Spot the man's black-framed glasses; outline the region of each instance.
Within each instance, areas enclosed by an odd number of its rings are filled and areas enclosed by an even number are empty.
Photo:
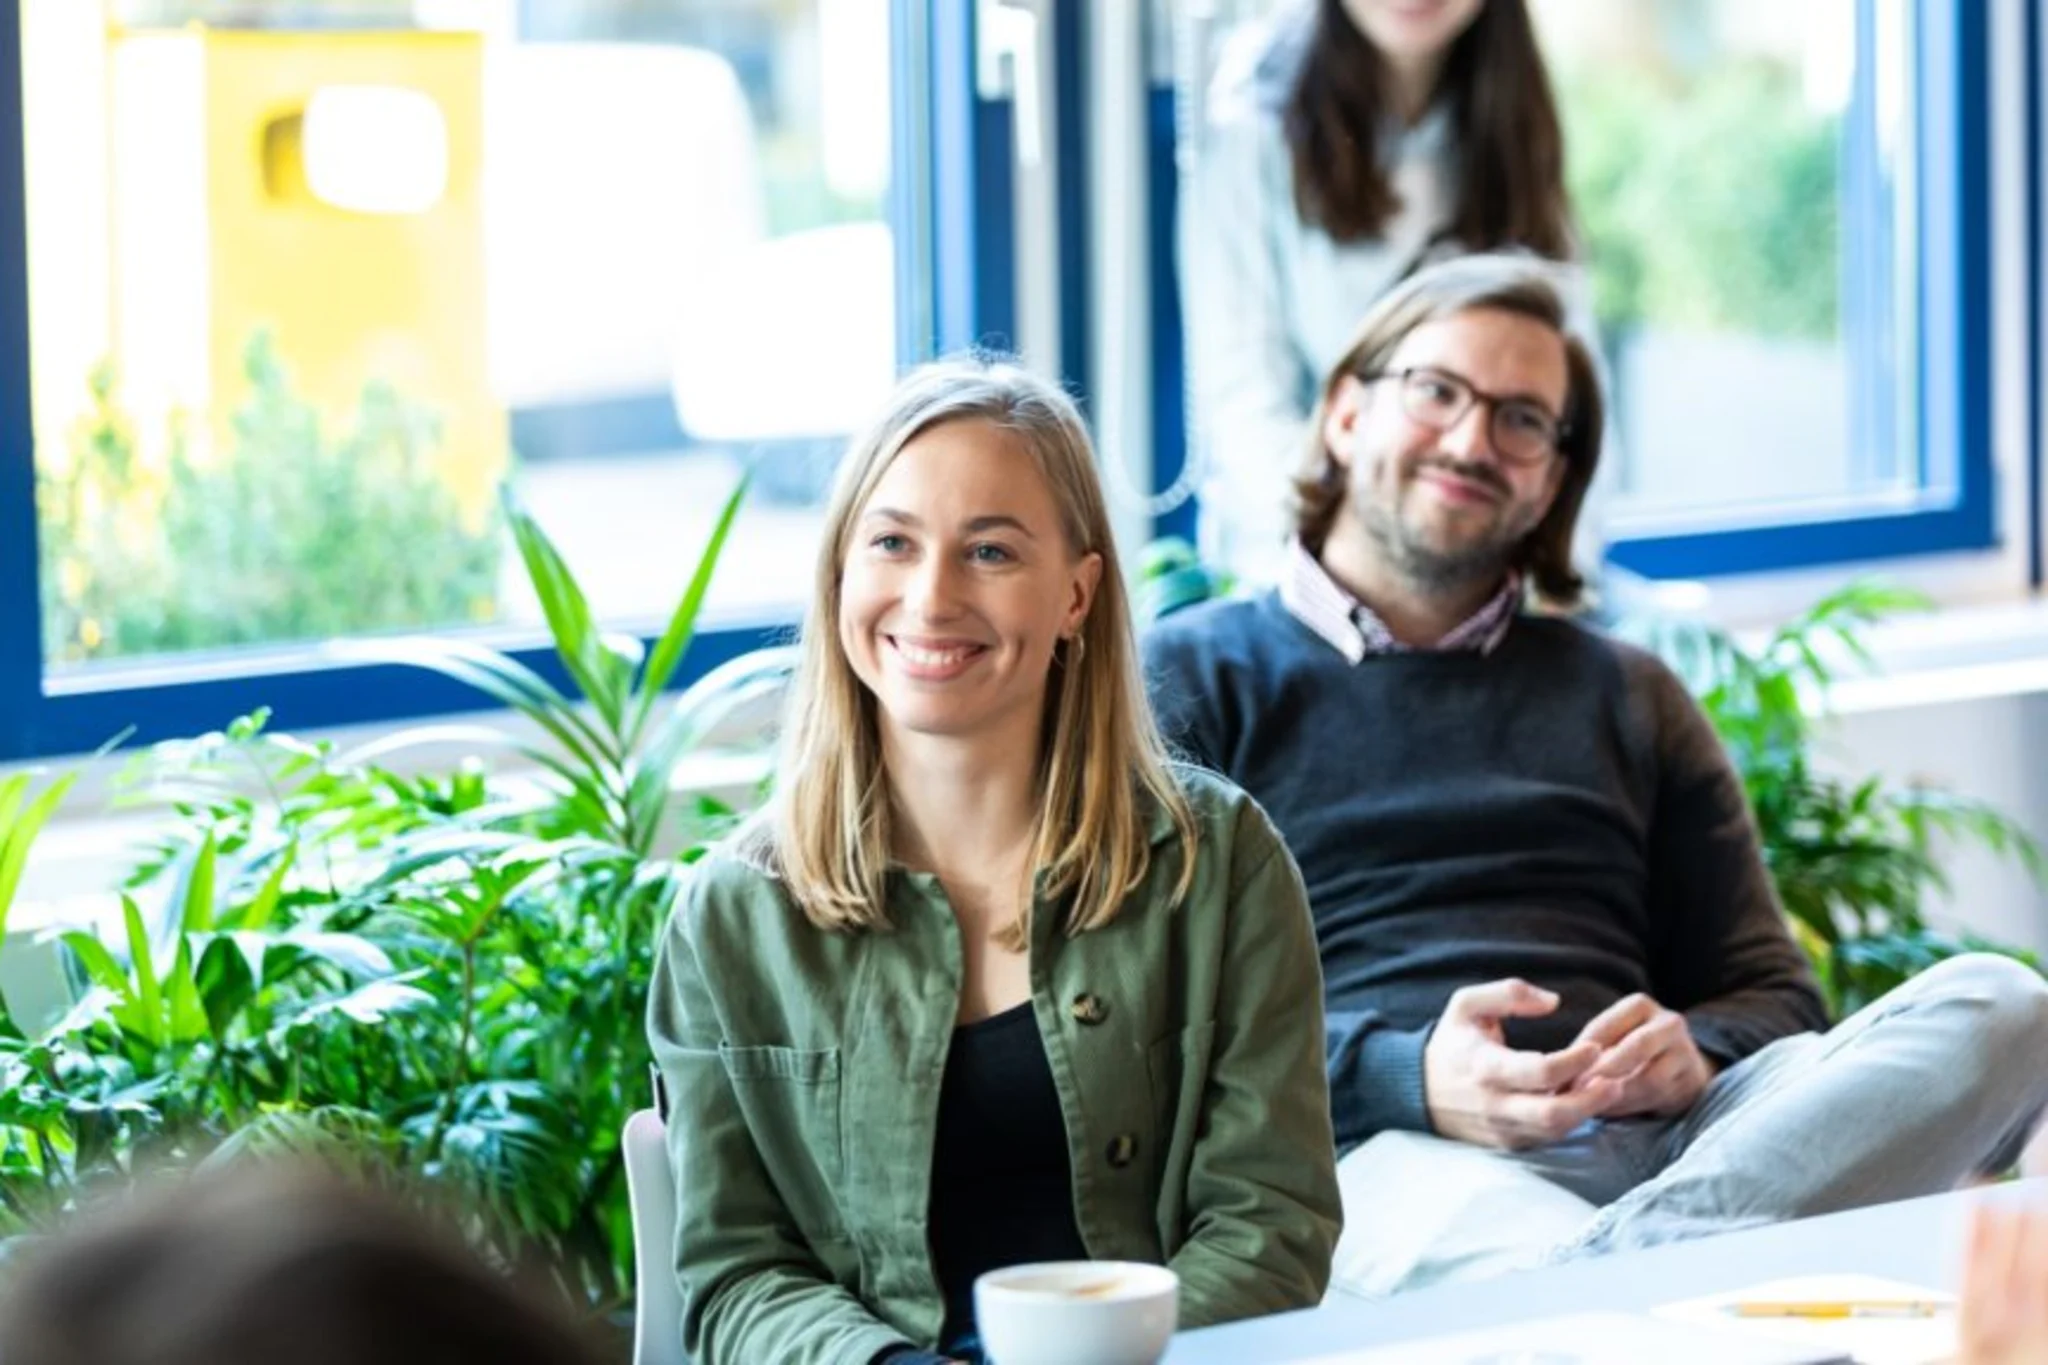
[[[1461,375],[1437,367],[1419,366],[1392,371],[1366,372],[1357,376],[1365,383],[1398,382],[1404,412],[1418,424],[1443,432],[1456,427],[1478,402],[1487,403],[1490,413],[1490,430],[1493,447],[1502,459],[1518,464],[1538,464],[1557,451],[1569,427],[1535,399],[1484,393]]]

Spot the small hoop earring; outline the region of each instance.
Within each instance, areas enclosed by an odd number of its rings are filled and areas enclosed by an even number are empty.
[[[1085,641],[1079,633],[1065,638],[1066,649],[1065,656],[1062,662],[1064,667],[1071,668],[1079,664],[1085,654]]]

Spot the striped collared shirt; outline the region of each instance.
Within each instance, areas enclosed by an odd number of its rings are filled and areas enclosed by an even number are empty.
[[[1289,545],[1288,562],[1279,589],[1283,605],[1295,617],[1355,665],[1369,657],[1410,651],[1414,648],[1397,640],[1379,616],[1335,581],[1319,561],[1298,539]],[[1522,600],[1521,575],[1511,572],[1499,590],[1472,615],[1426,649],[1441,652],[1472,650],[1488,655],[1500,643],[1519,611]]]

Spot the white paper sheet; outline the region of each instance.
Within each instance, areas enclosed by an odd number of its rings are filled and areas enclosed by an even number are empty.
[[[1317,1357],[1305,1365],[1646,1365],[1839,1365],[1849,1358],[1836,1351],[1729,1332],[1719,1324],[1699,1324],[1625,1313],[1590,1313],[1525,1322],[1483,1330]]]
[[[1733,1292],[1677,1302],[1655,1309],[1657,1315],[1671,1321],[1710,1324],[1768,1339],[1841,1351],[1859,1365],[1930,1365],[1949,1360],[1957,1346],[1953,1295],[1937,1289],[1864,1275],[1825,1275],[1776,1280]],[[1732,1304],[1755,1302],[1868,1301],[1873,1300],[1926,1300],[1947,1306],[1932,1317],[1823,1319],[1737,1318],[1731,1311]]]

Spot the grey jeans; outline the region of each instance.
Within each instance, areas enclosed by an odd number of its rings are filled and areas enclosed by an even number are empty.
[[[1500,1152],[1414,1133],[1382,1133],[1345,1156],[1339,1165],[1346,1225],[1336,1253],[1335,1287],[1375,1295],[1943,1191],[1976,1174],[2010,1167],[2048,1102],[2048,982],[2007,958],[1974,953],[1938,964],[1829,1031],[1785,1038],[1718,1075],[1692,1109],[1679,1117],[1594,1121],[1558,1143],[1519,1152]]]

